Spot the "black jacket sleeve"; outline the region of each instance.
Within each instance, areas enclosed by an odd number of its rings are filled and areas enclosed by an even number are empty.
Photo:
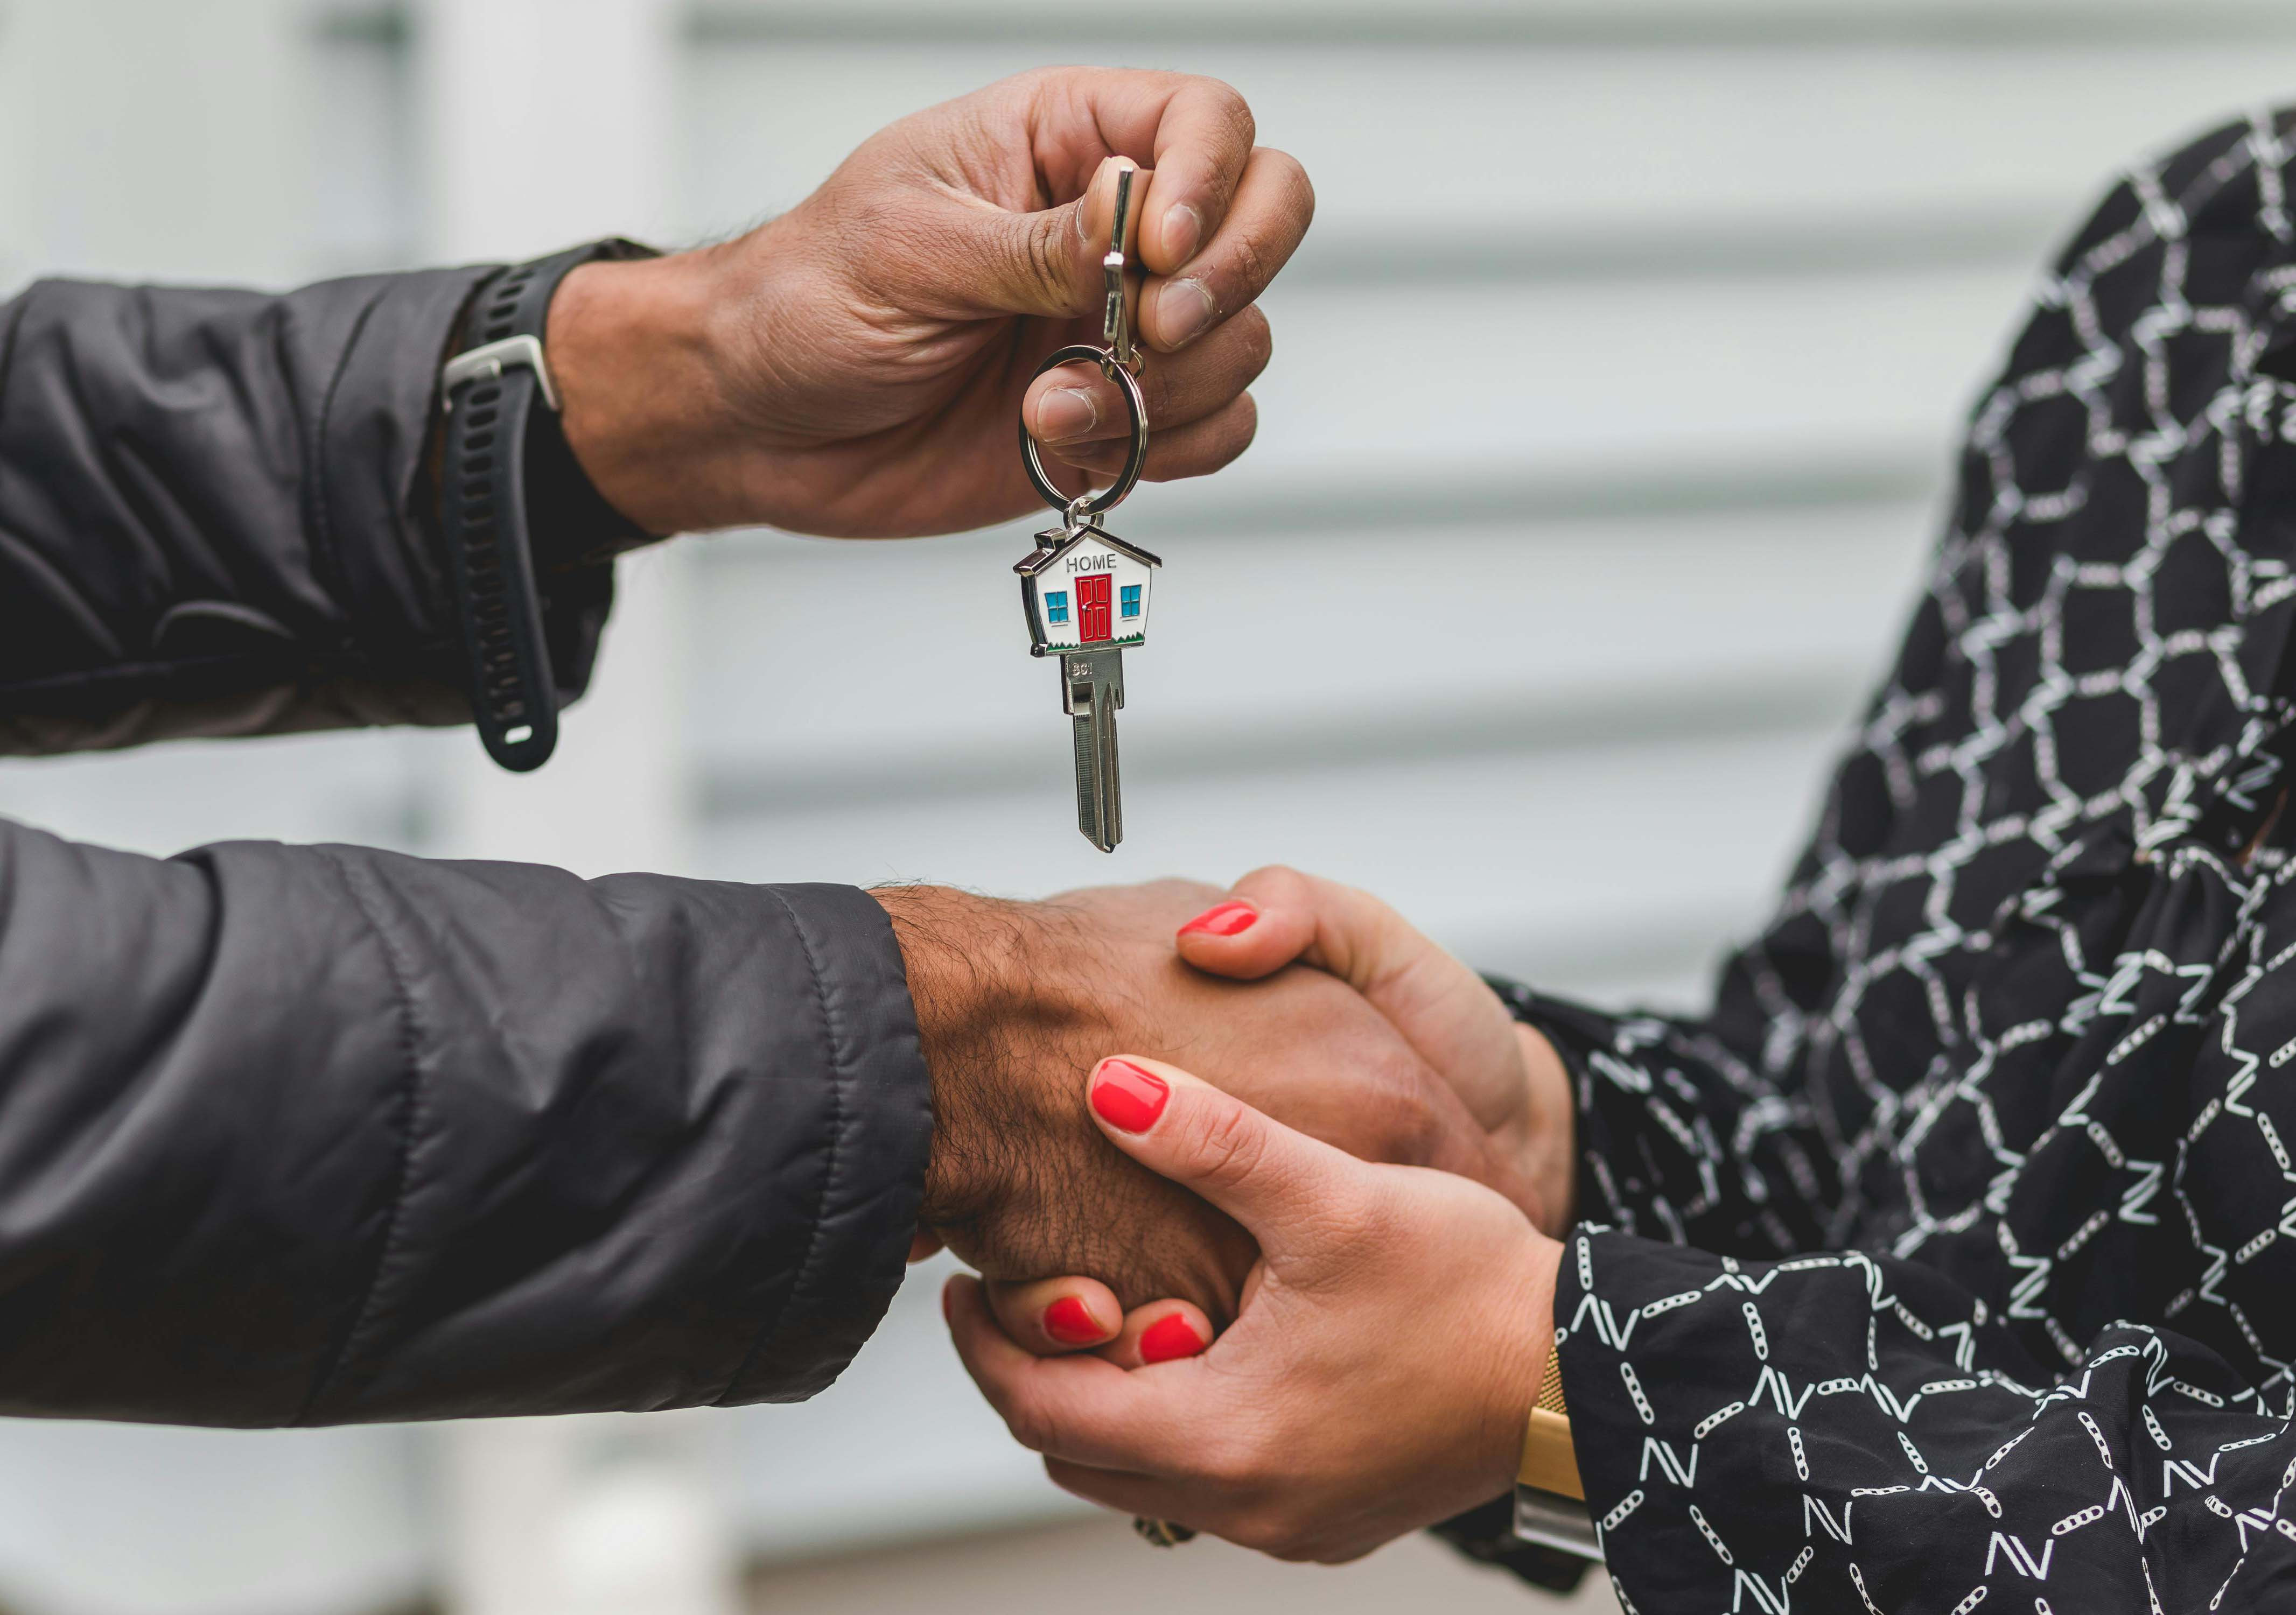
[[[628,874],[589,881],[539,866],[432,862],[348,848],[225,844],[164,862],[80,846],[0,822],[0,1412],[247,1426],[740,1403],[806,1397],[830,1382],[880,1318],[902,1275],[931,1135],[927,1088],[898,950],[880,906],[845,887],[749,887]]]
[[[899,951],[878,905],[842,887],[747,887],[630,875],[586,882],[549,868],[427,862],[347,848],[217,846],[165,862],[86,848],[0,821],[0,1413],[255,1426],[800,1398],[830,1381],[880,1318],[902,1274],[930,1144],[929,1095]],[[432,543],[427,472],[439,364],[484,267],[339,282],[281,295],[42,283],[0,307],[0,752],[46,752],[190,735],[467,717],[460,656]],[[579,535],[559,535],[566,561],[542,569],[546,630],[562,698],[587,680],[611,581]]]
[[[39,283],[0,307],[0,755],[48,753],[186,735],[243,734],[368,724],[466,722],[461,654],[433,541],[428,468],[439,370],[464,306],[488,266],[329,282],[287,293]],[[612,589],[608,564],[547,568],[537,579],[562,700],[586,685]]]

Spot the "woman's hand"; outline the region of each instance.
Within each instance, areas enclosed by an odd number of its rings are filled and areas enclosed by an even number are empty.
[[[1177,1521],[1284,1558],[1342,1562],[1507,1491],[1517,1470],[1526,1420],[1552,1343],[1554,1289],[1562,1249],[1498,1194],[1456,1176],[1422,1168],[1367,1164],[1289,1129],[1177,1069],[1143,1059],[1105,1061],[1087,1079],[1091,1113],[1116,1147],[1235,1217],[1260,1246],[1239,1319],[1201,1354],[1130,1370],[1095,1356],[1037,1357],[1013,1342],[991,1316],[977,1280],[952,1279],[946,1299],[959,1351],[976,1381],[1022,1444],[1046,1455],[1047,1474],[1064,1488],[1117,1510]]]
[[[1509,1188],[1542,1230],[1558,1238],[1571,1221],[1575,1157],[1574,1113],[1567,1070],[1549,1041],[1517,1021],[1480,976],[1369,893],[1279,865],[1257,870],[1236,882],[1226,898],[1181,927],[1175,940],[1181,957],[1201,971],[1242,980],[1260,980],[1297,961],[1339,977],[1363,996],[1444,1078],[1521,1175],[1521,1192]]]
[[[1102,269],[1113,210],[1116,164],[1153,170],[1135,184],[1139,333],[1151,352],[1142,380],[1154,432],[1144,474],[1161,480],[1209,473],[1241,454],[1257,427],[1248,388],[1269,358],[1269,331],[1252,304],[1299,244],[1313,211],[1312,190],[1296,160],[1254,144],[1255,124],[1242,97],[1217,80],[1162,72],[1068,68],[1027,73],[895,123],[867,141],[803,204],[735,242],[651,262],[590,265],[570,275],[553,306],[547,336],[570,443],[603,496],[639,525],[663,533],[758,523],[839,537],[898,537],[969,529],[1037,506],[1013,439],[1022,409],[1046,446],[1073,464],[1110,471],[1121,462],[1127,422],[1116,389],[1090,366],[1067,366],[1029,384],[1042,357],[1070,341],[1100,342]]]

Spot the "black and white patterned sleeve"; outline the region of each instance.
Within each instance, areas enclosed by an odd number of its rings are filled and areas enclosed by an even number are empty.
[[[1581,1170],[1553,1321],[1581,1478],[1619,1595],[1629,1611],[2097,1612],[2296,1608],[2296,816],[2285,811],[2296,746],[2296,112],[2259,113],[2135,165],[2064,248],[1972,421],[1946,537],[1895,667],[1855,735],[1774,922],[1727,966],[1705,1017],[1609,1014],[1503,988],[1516,1013],[1552,1039],[1573,1074]]]
[[[2210,1600],[2251,1568],[2239,1609],[2276,1607],[2263,1582],[2294,1596],[2280,1502],[2296,1474],[2296,1441],[2284,1412],[2204,1347],[2165,1330],[2124,1324],[2100,1332],[2069,1373],[2041,1371],[1979,1299],[1925,1266],[1848,1251],[1754,1263],[1583,1227],[1571,1239],[1557,1297],[1558,1335],[1582,1479],[1621,1601],[1629,1610],[1932,1610],[1966,1615],[1993,1595],[2017,1610],[2101,1612],[2218,1608]],[[2260,1536],[2272,1551],[2249,1561]]]
[[[2214,1197],[2169,1185],[2180,1214],[2161,1218],[2120,1193],[2092,1207],[2067,1183],[2047,1193],[2060,1211],[1976,1207],[1961,1221],[2020,1275],[1991,1303],[1930,1261],[1816,1246],[1758,1257],[1764,1241],[1829,1224],[1853,1197],[1802,1171],[1806,1144],[1775,1145],[1763,1122],[1799,1123],[1794,1105],[1763,1085],[1707,1028],[1599,1013],[1516,993],[1518,1011],[1553,1037],[1578,1072],[1584,1149],[1617,1169],[1581,1173],[1580,1223],[1569,1238],[1555,1303],[1557,1341],[1582,1480],[1620,1599],[1628,1611],[1928,1610],[1969,1615],[1981,1604],[2043,1612],[2276,1608],[2272,1594],[2296,1600],[2296,1448],[2284,1365],[2232,1361],[2185,1332],[2130,1322],[2082,1324],[2056,1295],[2086,1244],[2148,1238],[2170,1317],[2197,1324],[2216,1309],[2273,1328],[2225,1275],[2244,1265],[2261,1269],[2272,1228],[2241,1243],[2214,1229]],[[2273,1141],[2296,1132],[2296,1091],[2241,1085],[2296,1024],[2279,983],[2296,965],[2288,934],[2247,939],[2251,965],[2210,1015],[2191,1070],[2202,1090],[2224,1095],[2194,1118],[2193,1171],[2222,1185],[2291,1174]],[[2027,1146],[2035,1162],[2096,1147],[2059,1127]],[[2051,1217],[2065,1238],[2036,1250],[2036,1225]],[[2171,1252],[2190,1231],[2202,1248],[2189,1258]]]
[[[1555,1046],[1573,1080],[1578,1162],[1574,1198],[1576,1218],[1734,1256],[1779,1255],[1819,1243],[1840,1197],[1839,1174],[1792,1073],[1765,1068],[1759,1039],[1733,1038],[1730,1020],[1759,995],[1753,980],[1767,955],[1756,947],[1731,963],[1714,1020],[1695,1022],[1653,1014],[1610,1014],[1495,980],[1516,1017],[1537,1029]]]

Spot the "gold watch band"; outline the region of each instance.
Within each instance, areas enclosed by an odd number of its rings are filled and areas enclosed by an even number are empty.
[[[1557,1351],[1550,1349],[1536,1402],[1528,1418],[1518,1480],[1521,1486],[1583,1500],[1584,1493],[1578,1469]]]

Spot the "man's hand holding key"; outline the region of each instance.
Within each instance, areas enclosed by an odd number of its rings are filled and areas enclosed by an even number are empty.
[[[1201,475],[1227,464],[1250,443],[1257,420],[1248,388],[1268,360],[1271,336],[1254,302],[1302,239],[1313,211],[1313,193],[1297,161],[1254,143],[1254,120],[1241,96],[1218,81],[1170,73],[1067,67],[1027,73],[893,124],[866,142],[805,203],[734,242],[652,261],[592,264],[570,275],[552,307],[547,341],[570,443],[603,496],[636,522],[661,534],[762,523],[824,536],[887,537],[966,530],[1022,514],[1037,503],[1012,443],[1016,414],[1059,460],[1108,475],[1122,465],[1129,422],[1115,385],[1088,365],[1030,374],[1056,348],[1103,338],[1104,259],[1113,221],[1118,157],[1144,169],[1136,184],[1137,337],[1152,356],[1141,382],[1152,433],[1142,474],[1153,480]]]

